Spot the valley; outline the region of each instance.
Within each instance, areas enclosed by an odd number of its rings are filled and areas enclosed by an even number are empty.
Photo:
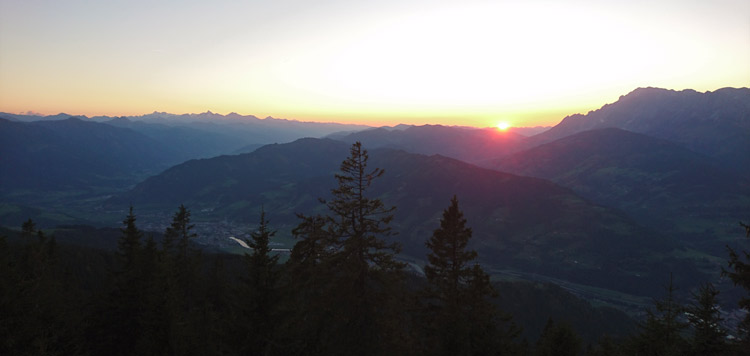
[[[13,229],[30,217],[46,228],[62,225],[118,226],[132,204],[142,229],[157,235],[167,228],[174,210],[182,203],[191,210],[197,236],[194,242],[203,249],[241,254],[247,251],[229,236],[244,240],[256,226],[262,208],[276,234],[273,247],[290,250],[296,242],[291,232],[300,223],[296,215],[321,213],[320,199],[329,199],[335,174],[351,143],[359,140],[370,151],[372,167],[384,168],[385,174],[372,188],[373,196],[396,208],[392,228],[399,234],[391,239],[404,247],[400,258],[417,266],[424,265],[425,241],[437,226],[442,210],[454,194],[459,198],[473,232],[472,247],[479,252],[479,260],[497,280],[516,279],[554,283],[594,303],[608,304],[633,313],[661,292],[671,272],[684,298],[703,281],[732,288],[719,274],[726,261],[725,245],[738,246],[743,242],[736,223],[750,216],[750,182],[744,161],[748,157],[745,143],[750,141],[750,89],[727,89],[705,94],[648,88],[637,90],[591,113],[569,116],[550,130],[528,137],[509,131],[439,126],[410,126],[364,129],[350,126],[261,120],[206,114],[191,119],[163,114],[150,117],[77,119],[62,117],[45,121],[0,114],[0,135],[4,137],[0,197],[0,223]],[[731,306],[736,296],[729,292],[724,305]],[[322,138],[295,138],[310,132]]]

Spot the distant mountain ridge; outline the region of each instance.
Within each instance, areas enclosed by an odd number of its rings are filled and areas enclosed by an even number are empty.
[[[223,115],[208,111],[203,113],[193,114],[173,114],[161,112],[135,116],[97,116],[91,117],[62,114],[47,116],[0,113],[0,117],[8,120],[25,122],[40,121],[56,121],[76,117],[84,121],[104,123],[133,129],[152,137],[156,134],[163,136],[165,140],[175,143],[186,140],[201,148],[198,150],[182,145],[179,151],[198,153],[185,159],[207,157],[218,154],[228,154],[240,149],[244,146],[251,145],[288,142],[305,137],[322,137],[333,133],[345,131],[356,131],[369,128],[371,126],[350,124],[310,122],[269,117],[261,119],[253,115],[242,115],[235,113]],[[196,136],[197,131],[202,132],[205,137]],[[185,128],[193,131],[188,133]],[[174,128],[182,128],[181,131]]]
[[[526,137],[513,132],[506,132],[491,128],[484,129],[435,125],[424,125],[420,126],[413,126],[400,130],[391,130],[383,128],[369,129],[336,138],[342,141],[351,142],[360,141],[365,147],[374,148],[386,148],[401,149],[409,152],[429,155],[438,154],[468,162],[474,163],[511,154],[521,149]]]
[[[725,88],[710,92],[701,93],[693,90],[678,91],[655,88],[639,88],[626,95],[621,96],[617,102],[605,105],[584,115],[578,114],[566,117],[560,123],[549,130],[530,138],[530,147],[549,142],[580,132],[600,128],[618,128],[676,142],[692,150],[718,159],[727,166],[732,165],[739,171],[750,173],[750,88]]]

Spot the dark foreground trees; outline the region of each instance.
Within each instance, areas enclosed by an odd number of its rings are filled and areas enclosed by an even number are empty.
[[[277,333],[280,316],[279,311],[279,283],[280,271],[278,265],[278,255],[274,255],[270,246],[270,239],[276,232],[269,229],[269,222],[266,218],[264,209],[260,215],[260,222],[256,231],[251,232],[251,240],[245,240],[252,250],[251,254],[245,253],[245,260],[246,272],[239,285],[237,304],[241,317],[242,322],[238,326],[236,336],[241,341],[239,351],[244,354],[271,355],[273,351],[279,349]]]
[[[259,224],[247,242],[253,250],[244,257],[220,254],[205,256],[193,248],[194,230],[188,208],[180,206],[159,242],[138,228],[132,207],[123,221],[116,253],[80,249],[65,259],[84,266],[78,272],[106,271],[99,280],[88,275],[75,281],[60,262],[56,241],[39,232],[32,221],[25,222],[19,236],[22,242],[12,247],[0,237],[0,354],[216,355],[436,355],[581,354],[582,341],[564,320],[548,323],[539,339],[524,344],[517,340],[518,331],[493,302],[496,293],[486,272],[476,263],[477,253],[468,248],[472,234],[455,196],[427,244],[429,252],[424,278],[408,271],[395,257],[400,249],[389,226],[395,209],[372,197],[370,189],[384,171],[367,167],[368,153],[355,143],[342,166],[329,200],[323,202],[324,214],[302,216],[293,233],[298,240],[283,266],[269,246],[274,234],[263,210]],[[670,284],[666,298],[659,300],[634,341],[622,343],[608,339],[587,348],[591,354],[684,354],[740,354],[747,349],[727,347],[716,304],[717,292],[710,284],[696,292],[694,303],[684,309],[673,296],[674,287]],[[736,256],[729,264],[741,285],[746,264]],[[85,264],[98,259],[99,265]]]
[[[466,225],[466,220],[458,206],[457,196],[453,196],[449,207],[444,212],[440,224],[426,244],[430,251],[428,255],[428,263],[424,268],[427,284],[420,294],[425,346],[430,355],[483,355],[495,353],[501,350],[508,351],[514,350],[513,339],[519,334],[512,324],[506,325],[511,318],[500,313],[489,300],[497,294],[490,283],[489,277],[475,261],[477,255],[476,251],[466,248],[473,232]]]
[[[396,261],[395,256],[400,250],[399,244],[385,240],[393,235],[389,226],[395,207],[386,207],[382,201],[368,196],[368,191],[372,183],[385,172],[380,168],[368,168],[368,153],[359,142],[351,146],[349,157],[342,162],[339,173],[335,177],[339,185],[331,191],[332,199],[323,202],[328,210],[328,215],[311,217],[301,216],[302,221],[295,231],[295,235],[301,239],[293,249],[287,268],[294,274],[289,277],[291,290],[303,290],[307,298],[294,298],[297,317],[312,321],[310,325],[300,325],[302,329],[292,330],[292,334],[301,336],[303,343],[298,345],[309,350],[292,350],[297,353],[344,354],[373,355],[405,352],[406,323],[400,321],[405,315],[404,302],[403,263]]]
[[[717,297],[720,293],[710,282],[701,286],[698,291],[693,293],[693,302],[685,308],[685,313],[693,330],[692,338],[689,341],[691,354],[708,356],[715,355],[725,355],[729,349],[727,342],[727,337],[728,333],[722,324],[723,319],[720,314],[720,310]]]
[[[688,324],[680,318],[684,312],[684,307],[677,302],[675,294],[676,289],[670,274],[670,279],[669,283],[665,288],[666,295],[661,299],[654,301],[655,306],[653,310],[648,310],[646,318],[639,326],[641,332],[634,337],[631,346],[635,354],[644,355],[682,355],[687,349],[687,342],[683,336],[683,331],[687,328]]]
[[[21,245],[16,251],[10,247],[4,237],[0,236],[0,307],[0,354],[7,355],[80,353],[84,351],[82,330],[83,322],[81,315],[77,312],[75,302],[78,297],[78,290],[67,287],[73,281],[62,271],[59,261],[58,247],[54,237],[49,237],[42,231],[37,229],[35,223],[30,219],[22,224]]]
[[[160,249],[152,237],[143,238],[143,234],[136,226],[136,218],[132,208],[124,221],[115,261],[110,273],[109,283],[103,291],[95,292],[92,296],[87,334],[93,354],[182,354],[199,353],[207,345],[206,338],[212,325],[206,321],[206,301],[203,275],[200,270],[202,264],[199,252],[191,247],[190,240],[196,237],[190,219],[190,211],[181,205],[173,217],[172,224],[165,230]]]

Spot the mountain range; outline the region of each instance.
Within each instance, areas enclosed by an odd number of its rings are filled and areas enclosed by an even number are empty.
[[[516,152],[523,148],[526,137],[511,131],[506,132],[491,128],[482,129],[436,125],[426,125],[408,127],[402,130],[392,130],[380,128],[365,130],[336,138],[345,142],[361,142],[365,147],[401,149],[410,152],[430,155],[438,154],[472,163],[480,162]]]
[[[746,174],[750,172],[750,102],[750,88],[725,88],[710,92],[701,93],[693,90],[678,91],[655,88],[639,88],[626,95],[620,97],[617,102],[605,105],[584,115],[578,114],[566,117],[558,125],[532,138],[531,147],[580,132],[600,128],[617,128],[671,141],[681,145],[691,150],[716,159],[722,163]]]
[[[431,235],[451,197],[456,194],[474,232],[473,247],[478,250],[483,263],[500,275],[508,271],[639,295],[657,295],[671,270],[685,290],[699,282],[715,279],[725,259],[724,245],[734,243],[737,222],[750,214],[750,88],[727,88],[705,93],[648,88],[640,88],[593,112],[568,116],[551,129],[528,137],[513,131],[432,125],[371,128],[333,124],[318,124],[211,113],[183,115],[156,113],[140,117],[57,118],[43,121],[0,113],[0,128],[0,222],[17,225],[18,211],[64,212],[66,221],[76,215],[88,221],[120,221],[127,206],[133,203],[143,220],[168,219],[168,213],[181,203],[192,209],[196,220],[207,223],[225,222],[251,227],[263,207],[281,236],[291,243],[290,230],[298,222],[295,213],[323,213],[319,198],[327,198],[335,182],[333,178],[351,143],[359,140],[371,153],[371,166],[385,168],[386,174],[372,185],[372,195],[397,208],[393,226],[408,258],[418,264],[425,254],[424,240]],[[95,198],[72,194],[78,190],[92,190]],[[330,137],[326,139],[301,138],[306,136]],[[35,193],[47,200],[30,199]]]
[[[309,122],[268,117],[261,119],[253,115],[242,115],[235,113],[223,115],[208,111],[200,114],[173,114],[162,112],[155,112],[150,114],[134,116],[98,116],[88,117],[84,115],[71,115],[63,113],[47,116],[0,113],[0,117],[8,120],[24,122],[43,121],[56,121],[75,117],[88,121],[124,126],[140,131],[148,135],[156,130],[160,130],[158,138],[170,132],[164,131],[165,127],[181,127],[200,131],[205,134],[219,134],[234,140],[239,140],[245,144],[264,144],[284,142],[289,142],[302,137],[322,137],[333,133],[345,131],[356,131],[369,128],[369,126],[352,124]],[[143,124],[160,125],[158,127]]]

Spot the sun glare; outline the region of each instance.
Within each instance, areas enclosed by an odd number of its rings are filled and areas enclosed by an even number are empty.
[[[501,122],[497,124],[497,128],[502,131],[503,131],[507,130],[510,126],[511,125],[507,122]]]

